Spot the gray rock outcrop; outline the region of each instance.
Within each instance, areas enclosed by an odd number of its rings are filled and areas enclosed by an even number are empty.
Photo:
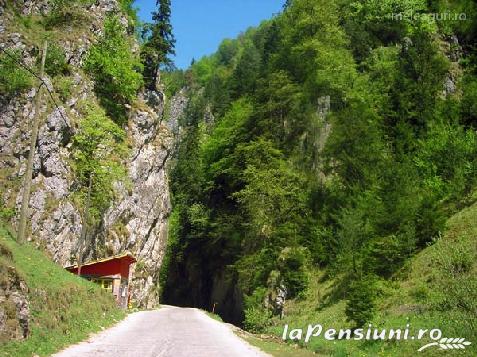
[[[130,138],[133,143],[132,155],[127,164],[129,176],[132,183],[132,188],[118,187],[118,198],[105,215],[103,224],[106,244],[108,250],[114,253],[129,251],[133,253],[138,261],[133,270],[132,298],[142,306],[150,308],[158,305],[157,285],[159,276],[159,271],[165,251],[167,239],[167,219],[171,209],[170,205],[168,179],[166,165],[169,158],[172,146],[172,139],[166,127],[160,124],[160,119],[156,112],[152,111],[135,110],[130,114],[129,129]]]
[[[187,103],[185,93],[180,94],[171,99],[172,110],[165,113],[165,98],[164,93],[154,91],[141,94],[133,108],[129,107],[129,119],[126,128],[131,156],[121,158],[129,177],[129,184],[114,181],[115,192],[113,201],[103,215],[100,225],[92,230],[93,237],[84,257],[87,261],[129,251],[137,257],[132,287],[132,301],[143,307],[155,307],[158,303],[158,278],[167,240],[167,221],[170,211],[169,185],[167,171],[167,164],[175,145],[179,130],[179,119]],[[56,262],[64,266],[74,264],[83,224],[83,209],[73,197],[78,184],[72,165],[71,146],[80,118],[79,106],[83,100],[96,101],[93,82],[80,71],[86,53],[101,31],[106,14],[119,12],[117,0],[98,0],[87,10],[94,15],[89,30],[69,40],[67,35],[60,44],[71,68],[71,96],[58,108],[50,101],[45,100],[40,110],[42,117],[34,159],[33,181],[30,208],[28,239],[47,251]],[[37,89],[32,89],[26,93],[17,95],[11,98],[0,97],[0,177],[2,184],[0,191],[0,202],[11,208],[19,209],[22,195],[22,185],[29,148],[30,126],[35,114],[33,103]],[[7,16],[0,23],[0,29],[6,23],[6,31],[0,33],[0,47],[19,50],[26,65],[33,65],[36,61],[35,53],[22,34],[9,32],[8,22],[14,19]],[[50,11],[46,1],[25,0],[17,4],[23,14],[40,14]],[[120,21],[127,31],[127,18]],[[67,23],[64,31],[70,31]]]

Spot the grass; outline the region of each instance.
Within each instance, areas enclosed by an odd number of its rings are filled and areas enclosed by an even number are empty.
[[[319,355],[309,350],[301,348],[297,345],[290,345],[285,343],[279,342],[273,339],[260,337],[253,335],[248,336],[242,336],[243,340],[244,339],[252,345],[269,354],[275,357],[304,357],[319,356]]]
[[[446,230],[441,238],[412,258],[404,268],[390,280],[381,282],[377,313],[371,322],[374,328],[404,328],[408,322],[411,326],[411,334],[421,328],[428,329],[437,328],[442,331],[442,337],[463,337],[473,343],[464,350],[451,350],[453,355],[476,355],[477,330],[477,202],[456,214],[448,220]],[[283,321],[275,317],[266,332],[275,336],[281,336],[286,323],[290,328],[306,328],[308,324],[321,324],[325,330],[330,328],[339,329],[352,327],[346,319],[345,311],[345,302],[334,294],[336,280],[326,276],[325,272],[318,270],[314,272],[306,299],[288,301]],[[329,341],[321,337],[311,339],[309,343],[298,342],[305,348],[323,356],[411,356],[417,353],[418,348],[429,342],[428,338],[418,341],[385,342],[357,341]],[[426,356],[443,356],[451,353],[433,347],[421,353]]]
[[[201,310],[207,315],[211,318],[220,322],[223,322],[222,318],[218,315],[214,313],[204,310]]]
[[[0,251],[11,252],[11,259],[4,254],[0,264],[12,264],[17,274],[25,281],[29,291],[28,295],[30,314],[30,335],[26,340],[9,342],[0,345],[0,356],[22,357],[35,355],[42,356],[47,356],[71,344],[84,340],[91,333],[99,331],[113,324],[123,318],[125,313],[117,308],[112,296],[94,284],[71,274],[49,260],[45,255],[30,244],[18,245],[9,231],[0,224]]]

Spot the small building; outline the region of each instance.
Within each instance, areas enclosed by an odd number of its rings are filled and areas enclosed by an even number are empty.
[[[136,262],[136,260],[131,253],[124,253],[124,254],[98,260],[85,263],[82,264],[78,272],[78,265],[76,265],[65,267],[65,269],[88,280],[92,281],[98,284],[104,289],[110,291],[115,297],[119,307],[126,309],[128,306],[130,293],[129,291],[130,269],[130,265]]]

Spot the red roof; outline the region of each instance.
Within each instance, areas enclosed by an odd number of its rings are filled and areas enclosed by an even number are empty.
[[[129,276],[129,270],[130,264],[136,262],[136,259],[128,252],[123,254],[111,257],[89,262],[85,263],[81,265],[81,270],[80,275],[84,276],[99,277],[112,276],[120,274],[120,276],[127,279]],[[65,269],[75,274],[79,273],[78,272],[78,265],[72,265],[74,266],[65,267]]]

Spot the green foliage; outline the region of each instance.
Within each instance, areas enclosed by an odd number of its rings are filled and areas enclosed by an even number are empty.
[[[122,160],[127,157],[128,151],[125,142],[125,132],[119,126],[106,116],[103,110],[89,103],[84,103],[84,118],[80,121],[78,130],[73,139],[73,155],[75,175],[80,184],[80,188],[76,195],[85,206],[90,177],[92,178],[91,202],[89,215],[96,223],[108,207],[114,194],[113,184],[117,181],[126,181],[126,172]]]
[[[347,293],[347,305],[345,311],[349,321],[353,321],[357,327],[360,327],[371,320],[375,311],[375,300],[376,296],[375,287],[375,278],[371,276],[364,276],[366,277],[358,278],[350,283]]]
[[[16,212],[15,209],[2,207],[0,210],[0,219],[4,221],[9,221],[14,217],[15,217]]]
[[[359,61],[369,56],[371,50],[380,46],[387,46],[397,43],[405,36],[409,35],[417,25],[419,27],[419,21],[415,21],[411,16],[424,12],[427,6],[425,1],[421,0],[409,0],[401,1],[393,0],[379,1],[367,0],[365,1],[354,1],[349,6],[350,10],[346,16],[346,23],[344,27],[352,40],[352,44],[355,56]],[[428,24],[433,24],[430,19],[422,17]]]
[[[243,47],[242,51],[234,70],[231,83],[233,84],[231,88],[234,95],[237,99],[242,93],[249,93],[254,91],[257,81],[259,73],[261,59],[260,54],[256,47],[251,43]]]
[[[477,127],[477,79],[470,76],[468,76],[464,79],[463,88],[463,96],[461,104],[462,117],[461,122],[466,125],[471,125],[473,128]]]
[[[244,326],[247,330],[255,333],[259,333],[263,332],[265,328],[269,325],[270,321],[271,314],[263,305],[265,298],[266,293],[266,289],[262,288],[259,288],[254,291],[252,295],[245,297],[245,313]]]
[[[293,248],[287,247],[283,249],[278,258],[278,266],[285,286],[288,290],[288,298],[294,298],[299,296],[303,297],[308,285],[308,279],[307,266],[310,259],[307,249],[303,247]]]
[[[125,105],[131,102],[135,97],[143,82],[141,73],[142,67],[138,57],[131,50],[131,43],[119,21],[118,17],[113,16],[106,19],[103,37],[90,50],[85,61],[84,68],[91,75],[95,81],[95,90],[100,99],[102,105],[110,116],[118,123],[122,124],[125,119]]]
[[[45,64],[45,71],[49,76],[54,77],[63,74],[63,75],[68,74],[69,70],[69,66],[67,62],[65,53],[63,49],[54,43],[49,43],[48,46],[46,59]],[[40,64],[41,58],[38,58],[38,65]]]
[[[1,196],[0,197],[0,221],[4,222],[8,222],[13,218],[15,217],[16,211],[14,208],[8,207],[7,201],[6,203],[3,195],[5,191],[5,189],[1,189],[0,192]]]
[[[181,70],[176,70],[172,71],[165,71],[161,73],[161,82],[166,92],[167,97],[169,98],[173,96],[186,86],[186,82],[185,73]]]
[[[177,246],[178,242],[179,234],[179,209],[176,207],[171,213],[168,220],[168,240],[167,249],[162,262],[160,271],[159,282],[159,288],[163,290],[161,290],[161,297],[164,289],[167,284],[167,278],[169,274],[169,269],[171,265],[174,254],[178,248]]]
[[[231,65],[239,50],[239,47],[237,42],[229,39],[224,39],[220,45],[216,54],[217,59],[219,64],[222,65],[226,66]]]
[[[33,86],[33,79],[30,73],[19,65],[18,63],[22,63],[22,57],[21,53],[17,51],[15,52],[9,51],[8,54],[2,53],[0,56],[0,94],[8,96],[12,96],[25,91]]]
[[[62,101],[65,102],[70,98],[72,93],[72,89],[74,82],[72,78],[68,76],[58,76],[54,78],[53,83],[56,92],[59,96]]]
[[[196,62],[191,66],[191,70],[193,73],[195,78],[200,84],[204,85],[208,83],[214,73],[216,61],[215,57],[203,57],[200,61]]]
[[[201,155],[206,166],[218,161],[223,154],[231,151],[233,147],[233,139],[239,134],[245,122],[250,118],[253,108],[250,102],[245,99],[243,99],[233,103],[228,111],[215,126],[211,134],[203,144],[201,147],[202,152]],[[211,166],[210,171],[215,170]]]

